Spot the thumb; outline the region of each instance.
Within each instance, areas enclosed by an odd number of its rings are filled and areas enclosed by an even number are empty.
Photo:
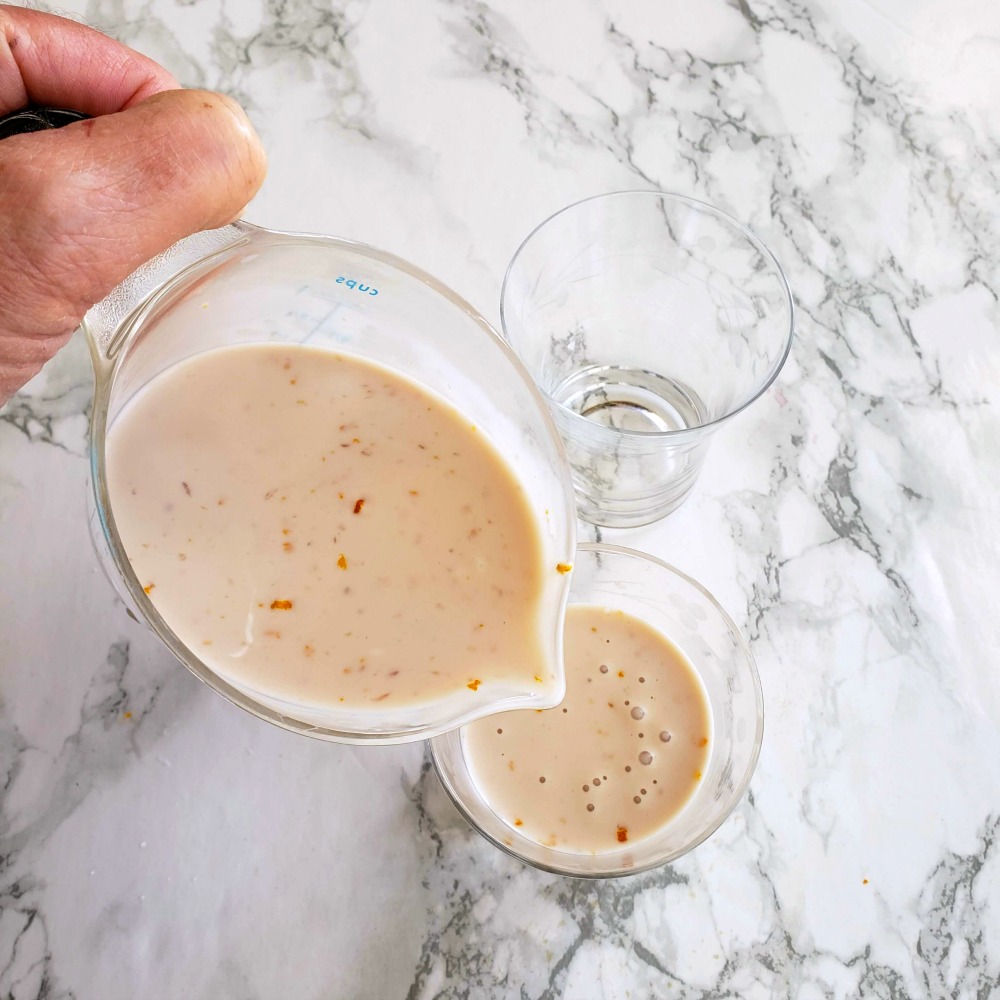
[[[140,265],[187,235],[233,221],[262,184],[266,169],[264,152],[246,116],[234,102],[219,94],[191,89],[162,92],[128,109],[47,132],[12,137],[0,143],[0,403],[41,368],[80,323],[86,311]]]

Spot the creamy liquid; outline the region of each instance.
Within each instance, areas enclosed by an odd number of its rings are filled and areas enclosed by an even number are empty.
[[[107,436],[107,477],[114,519],[134,571],[167,624],[205,663],[240,686],[298,704],[377,709],[429,701],[456,691],[481,700],[490,684],[553,685],[538,627],[544,573],[540,530],[520,484],[483,433],[438,397],[398,373],[357,357],[303,346],[260,344],[218,349],[191,358],[157,377],[124,407]]]
[[[589,605],[570,605],[565,628],[566,697],[559,708],[543,711],[523,710],[483,718],[464,729],[465,753],[473,780],[494,812],[522,835],[542,845],[573,853],[604,854],[653,835],[679,813],[702,779],[710,753],[711,719],[705,692],[692,665],[673,643],[646,623],[622,612]]]

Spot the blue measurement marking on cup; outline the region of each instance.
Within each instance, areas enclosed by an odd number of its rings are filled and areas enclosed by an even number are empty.
[[[378,289],[356,279],[341,275],[336,278],[336,284],[345,284],[348,288],[356,290],[361,293],[366,293],[372,296],[376,296],[380,293]]]
[[[314,339],[322,330],[327,338],[331,335],[327,329],[326,329],[330,319],[339,311],[340,306],[334,305],[322,318],[318,320],[306,336],[302,339],[301,343],[307,343]],[[333,338],[339,342],[344,343],[348,343],[350,338],[343,335],[334,335]]]
[[[336,278],[336,283],[342,287],[336,291],[328,287],[326,292],[307,283],[300,286],[296,291],[297,296],[321,300],[332,304],[320,317],[312,310],[301,311],[293,307],[289,312],[289,318],[309,323],[309,330],[299,342],[331,342],[349,347],[358,333],[354,328],[358,316],[365,313],[364,300],[351,295],[345,296],[344,289],[350,289],[366,297],[379,295],[379,289],[356,278],[341,275]]]

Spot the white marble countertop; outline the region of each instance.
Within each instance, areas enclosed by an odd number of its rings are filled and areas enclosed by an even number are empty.
[[[73,0],[67,7],[168,65],[185,83],[226,90],[245,103],[271,154],[270,180],[246,217],[265,226],[335,233],[375,244],[422,264],[496,321],[503,267],[524,233],[559,206],[606,189],[658,187],[710,200],[749,223],[784,263],[799,307],[794,352],[776,388],[718,435],[693,498],[661,525],[613,537],[662,555],[709,586],[749,636],[761,673],[768,712],[764,749],[750,795],[710,841],[667,869],[594,885],[540,874],[499,853],[467,828],[441,790],[420,746],[358,750],[299,738],[254,720],[200,684],[124,612],[91,554],[85,507],[89,366],[78,340],[0,414],[0,998],[156,998],[683,998],[1000,997],[1000,273],[1000,19],[995,4],[922,0],[705,0],[413,0]]]

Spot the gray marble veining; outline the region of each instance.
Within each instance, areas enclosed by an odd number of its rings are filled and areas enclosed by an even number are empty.
[[[224,89],[245,103],[270,149],[271,179],[246,216],[266,226],[341,234],[382,246],[436,273],[495,321],[504,266],[523,235],[561,205],[605,190],[658,187],[711,201],[750,224],[783,262],[797,302],[797,341],[777,386],[717,435],[692,499],[660,525],[602,536],[660,554],[706,584],[746,632],[761,670],[767,713],[764,752],[748,798],[710,841],[669,868],[615,883],[581,883],[527,870],[470,832],[447,800],[419,747],[361,751],[300,740],[247,717],[189,677],[121,607],[89,548],[85,501],[89,360],[79,340],[0,413],[0,997],[114,1000],[133,997],[476,998],[1000,998],[1000,618],[1000,417],[1000,167],[998,13],[975,0],[945,6],[896,0],[682,2],[421,0],[84,0],[61,5],[162,61],[186,84]]]

